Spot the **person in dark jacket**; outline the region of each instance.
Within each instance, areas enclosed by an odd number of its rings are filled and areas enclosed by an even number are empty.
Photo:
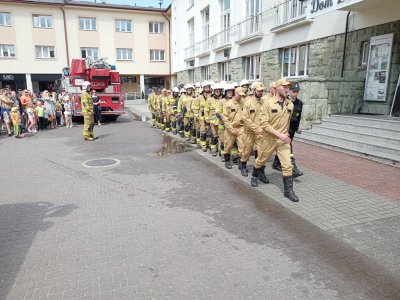
[[[298,169],[294,156],[293,151],[293,145],[292,145],[295,134],[299,129],[299,125],[301,120],[301,116],[303,107],[303,103],[298,97],[300,89],[299,83],[295,82],[291,84],[290,89],[288,95],[289,99],[291,100],[294,105],[294,110],[291,119],[289,130],[289,134],[291,141],[292,141],[290,145],[291,151],[291,158],[293,169],[293,177],[295,178],[303,175],[303,172]],[[276,170],[281,171],[281,167],[279,159],[276,154],[272,167]]]

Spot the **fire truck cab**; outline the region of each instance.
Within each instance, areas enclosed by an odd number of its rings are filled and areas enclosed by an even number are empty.
[[[115,67],[108,64],[106,58],[101,58],[97,60],[88,58],[84,59],[72,59],[71,68],[63,68],[63,74],[58,85],[59,85],[60,89],[65,89],[68,93],[73,108],[72,111],[72,117],[75,119],[82,116],[80,97],[82,90],[82,85],[85,80],[91,82],[91,89],[96,90],[100,100],[101,110],[101,114],[109,119],[114,120],[119,116],[125,113],[124,100],[124,95],[122,91],[122,85],[119,74],[115,69]]]

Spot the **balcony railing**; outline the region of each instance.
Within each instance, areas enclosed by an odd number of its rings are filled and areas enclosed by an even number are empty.
[[[211,40],[211,47],[213,50],[225,47],[226,46],[228,46],[232,44],[232,35],[233,31],[232,28],[229,28],[225,30],[216,34],[210,38]]]
[[[306,2],[299,0],[289,0],[276,6],[275,23],[275,27],[281,27],[295,22],[306,18]]]
[[[211,42],[210,38],[207,38],[205,39],[197,44],[196,43],[198,51],[198,52],[194,54],[196,55],[208,53],[210,52],[211,48],[210,46]]]
[[[256,15],[251,17],[245,20],[238,24],[238,35],[237,40],[241,40],[249,38],[257,35],[262,34],[262,14],[258,14]]]
[[[185,59],[187,59],[195,57],[195,45],[193,45],[189,46],[189,47],[185,49]]]

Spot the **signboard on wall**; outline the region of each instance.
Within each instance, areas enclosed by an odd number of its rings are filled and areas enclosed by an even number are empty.
[[[335,10],[341,9],[347,6],[364,1],[365,0],[309,0],[307,4],[307,19],[313,18]]]
[[[364,96],[364,101],[380,101],[385,102],[386,100],[387,89],[389,78],[390,63],[391,57],[393,38],[393,33],[385,35],[372,37],[370,39],[369,56],[368,60]]]

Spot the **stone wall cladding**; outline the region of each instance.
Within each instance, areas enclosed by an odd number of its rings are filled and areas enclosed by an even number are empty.
[[[231,81],[239,83],[244,77],[243,64],[243,58],[241,57],[233,59],[230,62],[231,71],[230,69],[231,77]]]

